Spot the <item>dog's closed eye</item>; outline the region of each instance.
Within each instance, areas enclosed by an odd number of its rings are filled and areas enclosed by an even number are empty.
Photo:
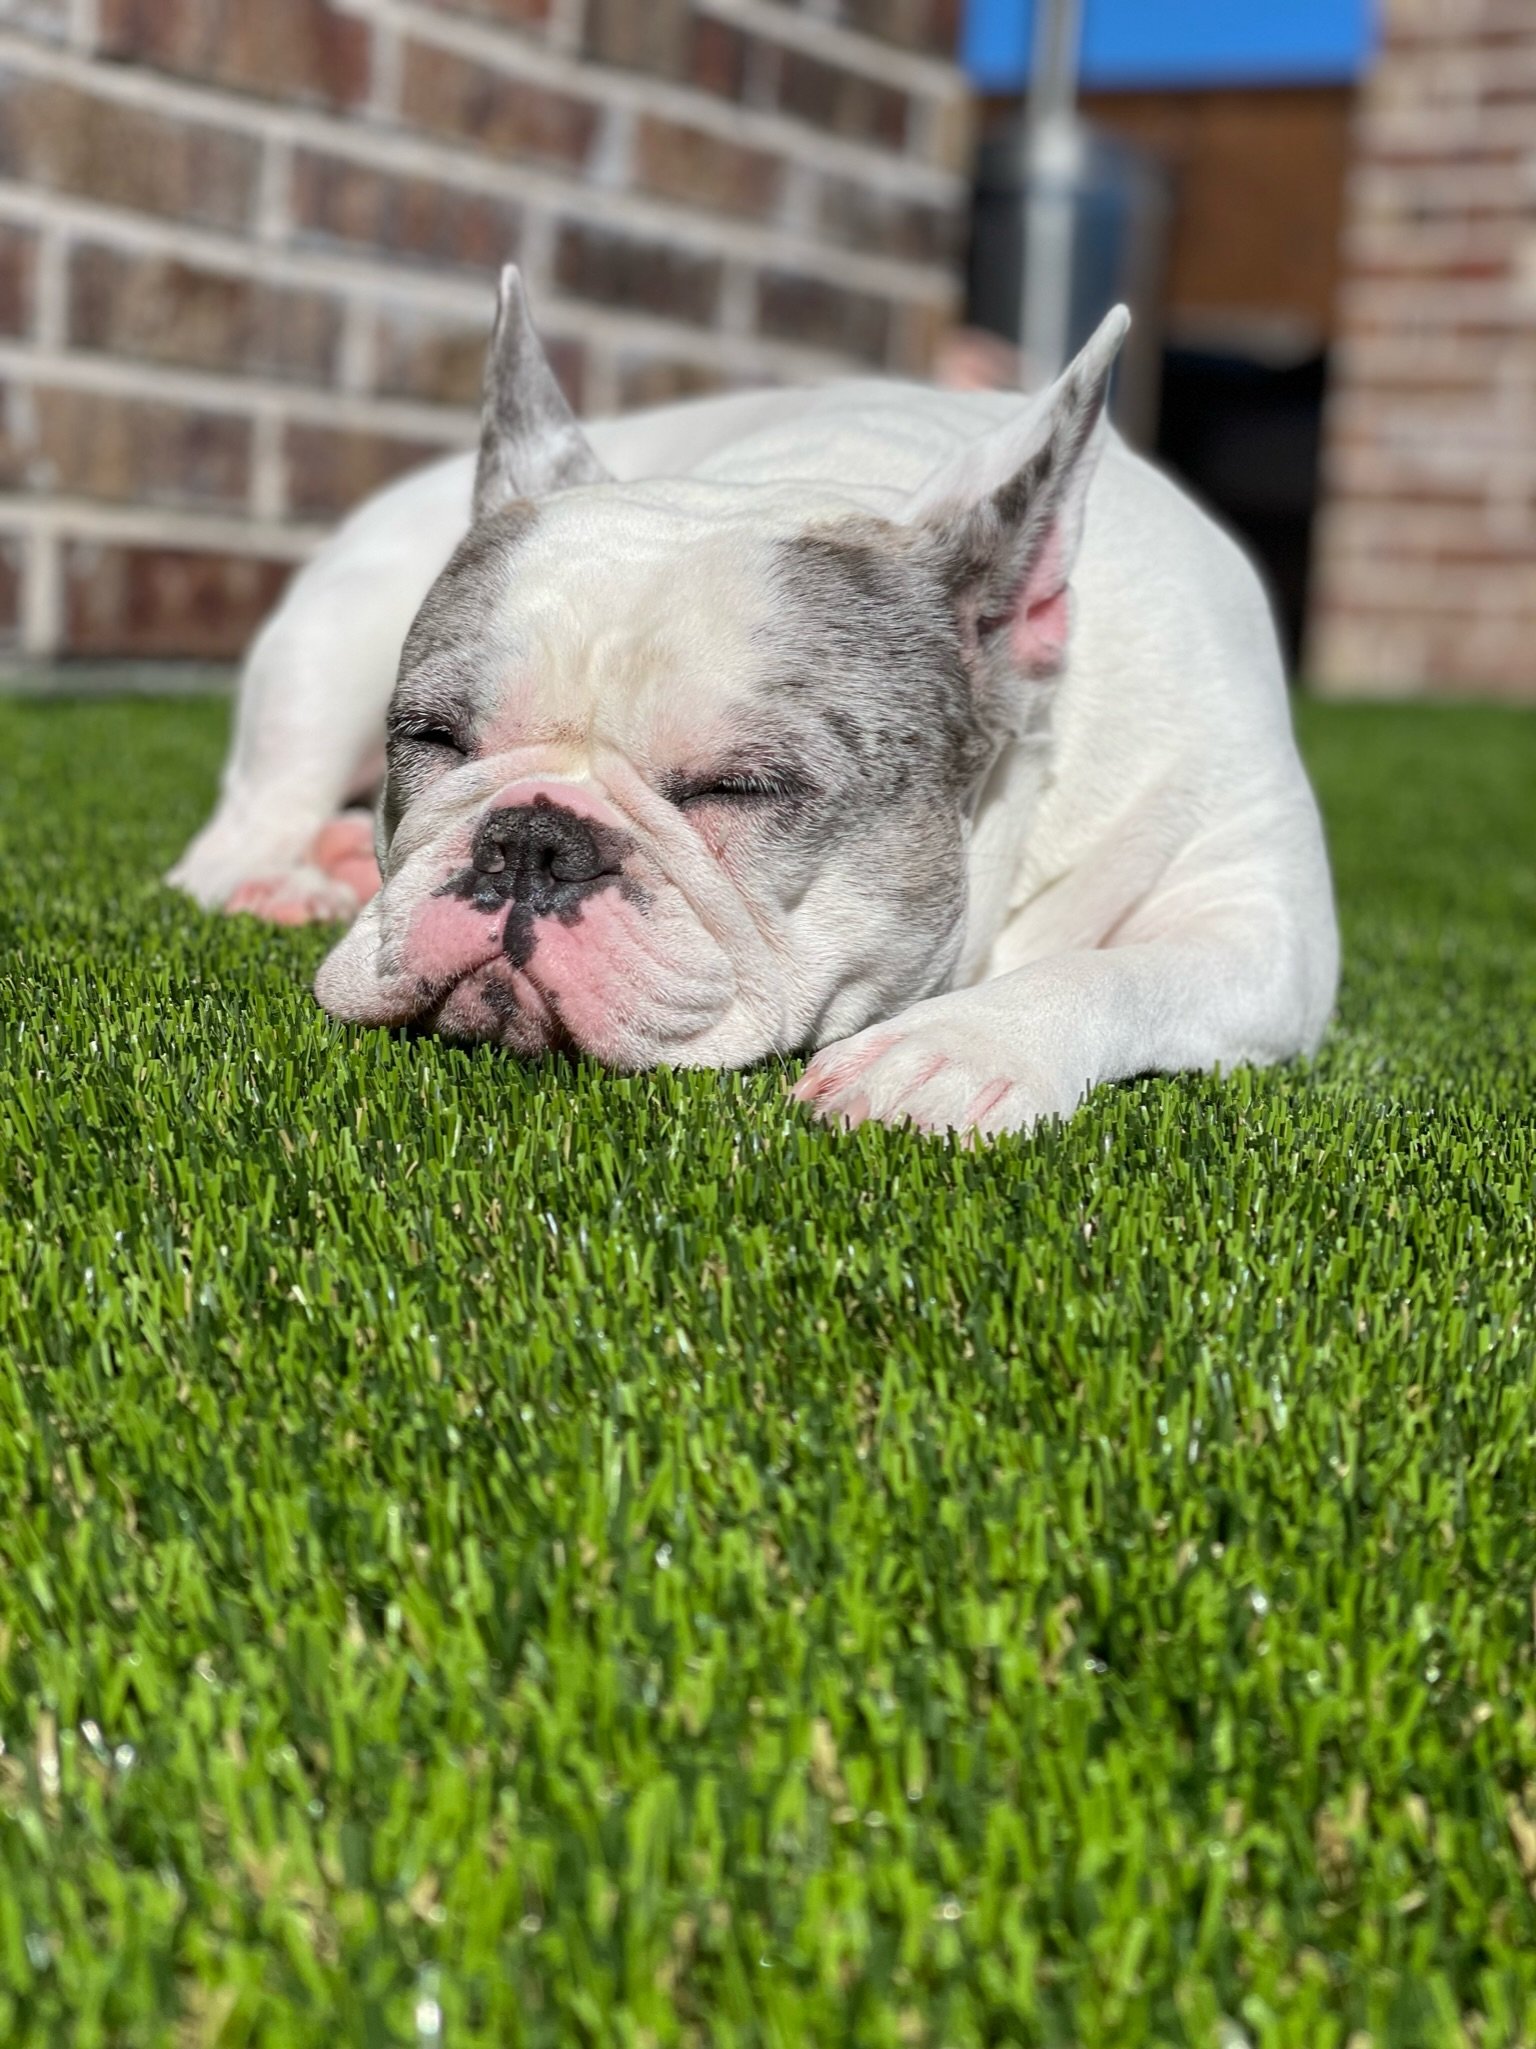
[[[467,757],[470,748],[463,734],[446,724],[407,719],[390,725],[389,739],[391,746],[411,745],[463,758]]]
[[[764,770],[759,772],[730,772],[678,782],[666,792],[672,802],[685,811],[710,805],[756,806],[804,799],[812,792],[809,783],[796,772],[784,770]]]

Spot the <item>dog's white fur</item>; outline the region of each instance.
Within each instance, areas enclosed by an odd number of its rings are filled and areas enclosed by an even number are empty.
[[[1166,477],[1107,433],[1082,514],[1069,658],[1056,679],[1048,745],[1006,747],[983,785],[968,838],[968,913],[952,986],[820,1048],[797,1091],[823,1115],[995,1132],[1070,1112],[1096,1083],[1141,1074],[1278,1061],[1316,1047],[1334,1001],[1338,943],[1319,815],[1294,745],[1282,665],[1265,597],[1242,552]],[[364,505],[299,576],[251,649],[219,808],[170,877],[208,907],[259,881],[314,916],[352,915],[358,898],[309,859],[318,829],[377,782],[387,709],[407,628],[469,522],[474,459],[464,456],[414,474]],[[592,426],[589,441],[615,480],[676,479],[751,492],[792,483],[823,509],[910,520],[928,500],[989,490],[1035,399],[870,382],[699,401]]]

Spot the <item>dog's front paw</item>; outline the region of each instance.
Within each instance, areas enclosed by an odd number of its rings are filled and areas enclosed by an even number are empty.
[[[350,921],[381,886],[373,848],[371,818],[364,812],[347,812],[332,819],[318,832],[302,859],[245,876],[224,898],[223,909],[234,914],[246,913],[276,924],[299,925],[315,922]]]
[[[223,907],[228,914],[253,916],[267,923],[295,926],[317,923],[351,922],[364,899],[346,882],[333,877],[312,863],[302,862],[269,874],[252,877],[239,884],[230,894]]]
[[[929,1133],[952,1131],[986,1137],[1028,1129],[1045,1118],[1070,1116],[1086,1091],[1083,1083],[1034,1064],[984,1019],[944,1016],[941,998],[925,1018],[924,1007],[826,1047],[814,1057],[792,1094],[824,1119],[850,1128],[869,1119],[889,1124],[906,1121]]]

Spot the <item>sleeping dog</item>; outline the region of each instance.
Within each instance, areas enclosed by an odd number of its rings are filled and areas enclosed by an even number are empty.
[[[794,1092],[824,1118],[993,1134],[1069,1113],[1096,1084],[1134,1075],[1278,1061],[1316,1046],[1334,999],[1338,948],[1323,833],[1293,739],[1276,634],[1255,573],[1212,520],[1107,427],[1105,393],[1128,316],[1117,309],[1055,384],[1041,394],[949,393],[883,380],[702,400],[581,429],[559,392],[512,268],[503,273],[486,374],[480,450],[410,476],[365,505],[297,578],[250,653],[219,808],[170,877],[202,902],[287,920],[352,917],[315,983],[336,1018],[497,1042],[524,1056],[565,1045],[616,1067],[747,1064],[772,1054],[814,1053]],[[346,803],[377,790],[373,819]]]

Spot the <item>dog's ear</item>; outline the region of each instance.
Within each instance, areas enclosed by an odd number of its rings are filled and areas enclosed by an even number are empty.
[[[1005,426],[966,446],[923,485],[902,516],[921,558],[930,564],[956,607],[966,652],[976,665],[1039,677],[1054,674],[1064,662],[1070,622],[1068,584],[1081,536],[1085,498],[1105,436],[1105,402],[1114,361],[1130,321],[1124,306],[1112,311],[1060,379]]]
[[[510,264],[501,271],[495,322],[487,357],[483,389],[479,454],[474,486],[473,515],[477,521],[493,515],[514,498],[535,498],[570,486],[607,481],[608,476],[578,424],[556,380],[530,318],[519,270]]]

